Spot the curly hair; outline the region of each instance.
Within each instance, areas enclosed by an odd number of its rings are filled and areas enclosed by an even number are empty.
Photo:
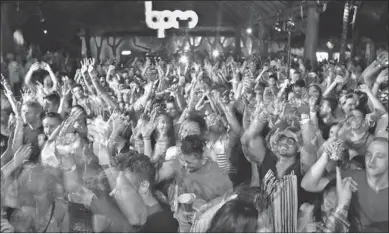
[[[191,135],[186,137],[185,137],[181,144],[181,152],[184,154],[191,154],[195,153],[197,155],[203,155],[204,150],[205,142],[201,137],[202,136]]]
[[[148,181],[152,187],[155,184],[156,170],[154,166],[149,157],[145,156],[147,155],[137,153],[136,151],[130,150],[130,151],[119,155],[117,158],[118,164],[119,169],[122,171],[128,171],[132,173],[136,176],[137,176],[138,185],[136,186],[139,186],[141,182],[146,181]]]

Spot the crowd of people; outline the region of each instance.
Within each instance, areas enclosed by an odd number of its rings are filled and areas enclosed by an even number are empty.
[[[112,60],[100,61],[92,57],[72,64],[68,58],[57,53],[39,57],[8,54],[2,61],[1,118],[1,232],[276,232],[280,213],[290,212],[292,232],[388,232],[388,52],[382,51],[374,62],[366,64],[357,56],[342,64],[336,61],[322,61],[314,68],[300,58],[293,61],[289,71],[286,59],[275,56],[264,58],[255,55],[243,58],[230,55],[214,57],[194,54],[180,55],[147,55],[136,57],[130,63],[120,66]],[[296,191],[297,200],[286,202],[279,211],[272,205],[283,190],[280,186],[287,177],[298,181],[287,191]]]

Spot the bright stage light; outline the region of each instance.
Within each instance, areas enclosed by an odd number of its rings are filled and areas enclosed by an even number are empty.
[[[219,51],[218,50],[214,50],[212,54],[213,54],[213,57],[218,57],[219,55]]]
[[[252,33],[252,29],[251,28],[247,28],[246,31],[249,35],[250,34]]]
[[[180,62],[183,63],[187,63],[188,61],[188,60],[187,56],[183,56],[180,58]]]
[[[47,30],[43,30],[43,33],[46,34],[49,32]]]
[[[131,53],[131,51],[129,50],[125,50],[120,53],[123,55],[130,55]]]

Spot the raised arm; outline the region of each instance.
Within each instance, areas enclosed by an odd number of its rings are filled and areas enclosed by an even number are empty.
[[[48,72],[51,80],[53,84],[53,86],[51,90],[52,91],[58,91],[59,87],[59,83],[56,77],[49,64],[48,64],[44,62],[42,62],[41,65],[42,69]]]
[[[264,138],[262,135],[263,130],[267,123],[267,117],[261,112],[260,116],[253,121],[250,126],[243,134],[241,139],[242,147],[243,152],[245,156],[251,163],[255,163],[259,166],[261,165],[266,155],[267,150]]]
[[[40,65],[39,62],[35,62],[37,63],[32,64],[30,68],[26,74],[25,79],[25,83],[30,89],[35,91],[36,90],[35,86],[32,82],[32,76],[34,72],[39,70],[40,69]]]
[[[119,106],[111,97],[108,93],[102,86],[100,82],[98,80],[96,72],[94,69],[95,59],[93,58],[90,62],[88,68],[88,72],[91,78],[93,84],[97,92],[97,93],[105,102],[111,109],[118,109],[119,107]]]
[[[232,105],[227,105],[222,102],[219,99],[218,102],[220,106],[221,106],[228,123],[231,128],[230,135],[230,137],[237,140],[242,134],[242,130],[243,130],[239,122],[236,117],[236,116],[232,107]],[[234,141],[235,144],[235,140]]]
[[[323,97],[328,97],[332,91],[337,85],[342,83],[343,82],[343,78],[339,76],[335,78],[334,82],[332,82],[330,86],[327,88],[323,94]]]
[[[107,177],[110,187],[113,189],[110,195],[114,198],[119,207],[123,214],[126,218],[129,224],[134,225],[142,225],[146,222],[147,214],[147,208],[142,199],[136,190],[131,184],[120,170],[112,162],[115,160],[112,160],[110,150],[107,145],[100,144],[100,148],[98,158],[99,158],[99,162],[103,169]]]
[[[11,87],[8,82],[3,76],[1,73],[1,84],[3,85],[5,93],[4,91],[4,93],[10,103],[11,106],[14,113],[16,114],[20,114],[20,108],[13,94]]]
[[[316,162],[307,172],[304,176],[301,182],[301,187],[307,191],[310,192],[319,192],[323,191],[326,185],[330,182],[329,178],[323,176],[324,173],[326,169],[326,167],[329,161],[329,157],[327,153],[323,152],[321,156]]]
[[[361,85],[359,89],[361,91],[367,94],[369,101],[371,104],[373,110],[379,110],[383,112],[387,112],[386,108],[383,105],[372,92],[368,87],[367,85]]]

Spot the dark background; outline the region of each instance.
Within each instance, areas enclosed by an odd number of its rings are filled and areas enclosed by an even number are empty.
[[[39,44],[43,50],[57,50],[63,48],[69,49],[79,47],[80,41],[77,35],[81,28],[99,28],[103,30],[112,26],[123,25],[123,29],[129,25],[144,25],[144,1],[129,1],[123,2],[109,1],[13,1],[8,3],[10,28],[12,32],[19,27],[22,31],[27,42],[35,44]],[[181,9],[186,6],[190,7],[196,4],[196,12],[211,24],[216,26],[222,24],[229,25],[233,22],[250,22],[265,12],[269,20],[265,21],[268,26],[275,23],[277,17],[270,17],[277,14],[277,3],[296,7],[300,6],[300,1],[243,1],[239,2],[219,1],[175,2],[153,1],[156,7],[167,9],[172,8]],[[388,40],[388,1],[363,1],[357,16],[356,25],[360,37],[365,36],[380,42]],[[319,38],[339,37],[341,33],[344,1],[329,1],[326,11],[320,15]],[[224,6],[219,21],[214,20],[219,5]],[[293,40],[303,42],[305,37],[302,33]],[[48,31],[47,35],[43,33],[44,29]],[[212,8],[204,4],[212,4]],[[351,30],[349,30],[349,39],[351,36]],[[43,17],[44,23],[40,22]]]

